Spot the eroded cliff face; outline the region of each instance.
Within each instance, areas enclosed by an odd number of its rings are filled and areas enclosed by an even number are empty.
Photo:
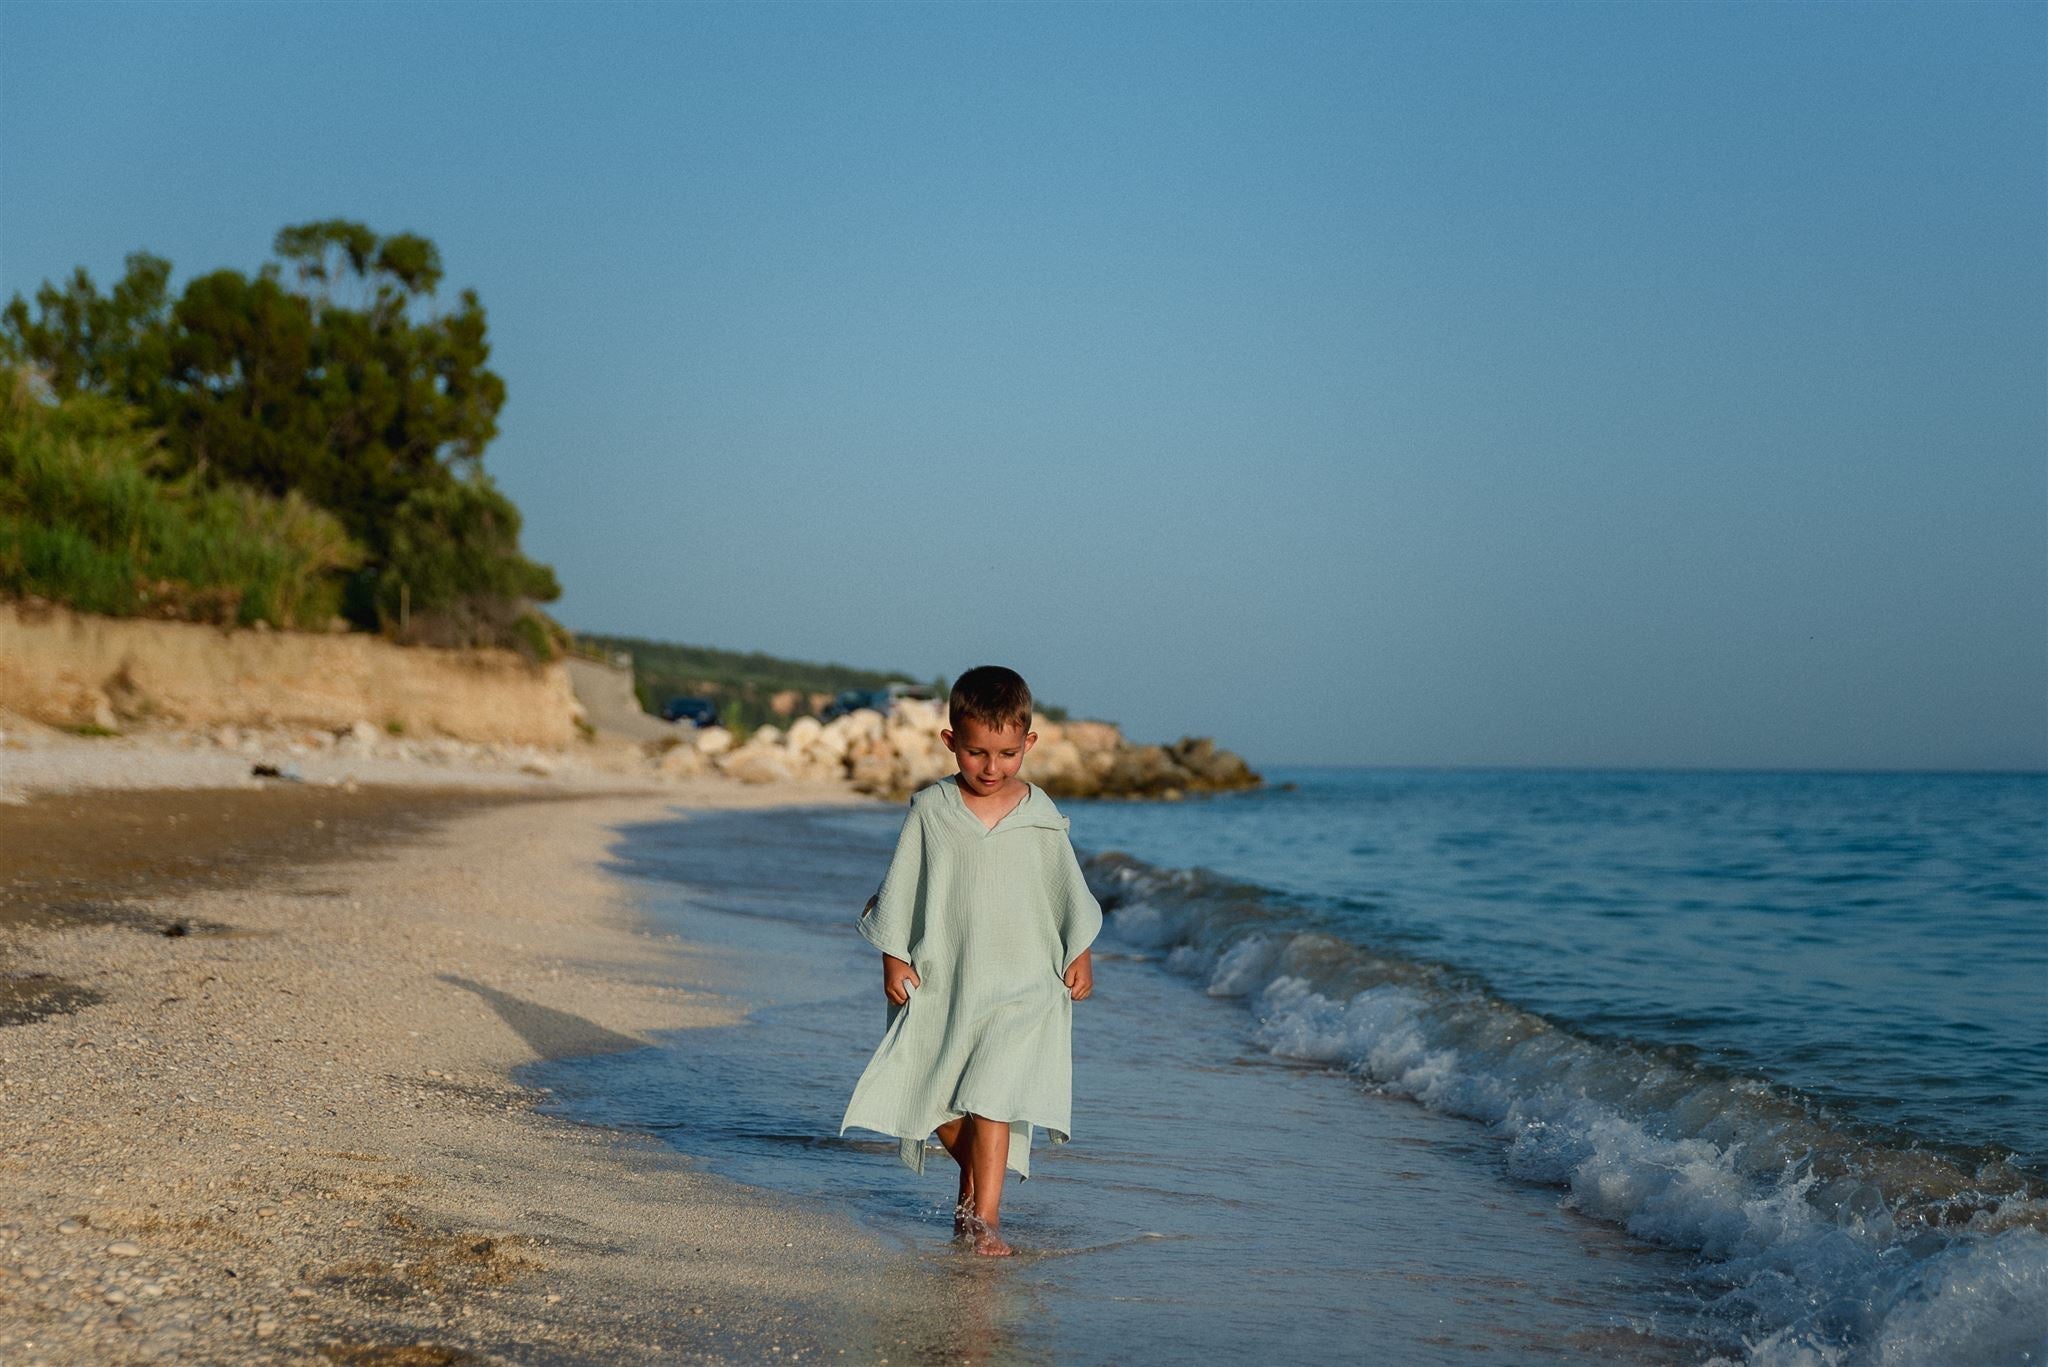
[[[681,735],[659,762],[664,773],[683,775],[715,771],[749,782],[762,783],[788,779],[849,780],[858,790],[897,799],[954,771],[955,761],[938,739],[946,721],[943,705],[905,699],[887,716],[865,709],[826,723],[802,717],[785,730],[766,726],[735,747],[731,733],[716,727]],[[1114,725],[1102,722],[1052,722],[1040,717],[1033,725],[1040,739],[1024,763],[1023,776],[1057,797],[1122,796],[1172,799],[1191,793],[1251,787],[1262,781],[1241,758],[1204,738],[1186,738],[1171,745],[1134,745]]]
[[[361,723],[411,736],[556,748],[576,740],[581,712],[561,664],[535,665],[511,651],[401,647],[367,635],[225,629],[194,624],[94,617],[59,608],[0,602],[0,709],[50,726],[119,729],[140,725],[347,729]]]

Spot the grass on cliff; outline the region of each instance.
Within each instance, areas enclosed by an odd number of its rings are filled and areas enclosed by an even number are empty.
[[[44,598],[85,612],[229,624],[324,628],[339,608],[344,573],[361,562],[361,553],[335,518],[295,495],[278,499],[238,485],[208,487],[191,478],[165,479],[154,473],[155,438],[116,405],[90,395],[50,402],[21,371],[0,371],[0,595]]]

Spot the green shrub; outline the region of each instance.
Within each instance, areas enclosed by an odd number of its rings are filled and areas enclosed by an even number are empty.
[[[555,659],[559,653],[555,633],[547,622],[539,613],[530,611],[522,614],[513,624],[511,633],[516,648],[529,659],[541,663],[546,663]]]
[[[280,626],[323,628],[340,606],[343,574],[361,562],[362,554],[335,518],[294,494],[275,498],[235,485],[205,486],[191,478],[165,479],[156,474],[156,441],[116,405],[88,394],[53,403],[37,394],[24,372],[0,370],[0,594],[43,597],[85,612],[246,625],[262,620]]]
[[[358,577],[352,591],[371,594],[375,622],[400,642],[453,647],[508,645],[534,653],[536,648],[551,652],[544,626],[534,619],[530,604],[560,596],[552,569],[525,559],[516,548],[522,520],[517,510],[488,477],[480,472],[412,492],[400,503],[383,530],[387,548],[383,563]]]

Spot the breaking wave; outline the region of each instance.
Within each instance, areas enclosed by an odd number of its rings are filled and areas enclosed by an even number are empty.
[[[1695,1252],[1703,1334],[1725,1361],[1776,1367],[2048,1362],[2048,1186],[2002,1151],[1965,1149],[1856,1122],[1780,1085],[1704,1065],[1681,1050],[1588,1035],[1515,1006],[1455,969],[1369,947],[1287,900],[1204,871],[1163,870],[1116,853],[1086,861],[1115,943],[1162,956],[1169,969],[1250,1007],[1257,1044],[1276,1056],[1341,1068],[1378,1089],[1487,1126],[1502,1142],[1506,1171],[1518,1179],[1563,1187],[1573,1208],[1655,1243]]]

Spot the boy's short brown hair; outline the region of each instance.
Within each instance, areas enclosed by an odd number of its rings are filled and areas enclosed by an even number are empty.
[[[999,732],[1018,725],[1029,732],[1034,712],[1034,701],[1028,684],[1017,672],[1002,666],[984,665],[969,669],[954,682],[949,699],[949,725],[956,729],[970,719]]]

